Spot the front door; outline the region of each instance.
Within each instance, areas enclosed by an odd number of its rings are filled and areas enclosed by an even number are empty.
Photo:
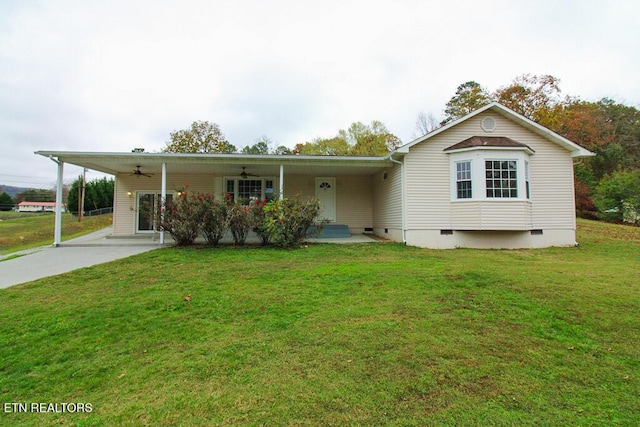
[[[318,215],[318,220],[325,220],[329,222],[336,222],[336,182],[334,177],[319,177],[315,179],[315,191],[316,197],[319,201],[320,205],[320,211]]]
[[[156,231],[155,220],[158,210],[159,201],[161,200],[161,194],[157,193],[139,192],[137,199],[137,209],[136,228],[136,232],[151,232]],[[167,201],[170,202],[173,196],[172,194],[167,194]]]

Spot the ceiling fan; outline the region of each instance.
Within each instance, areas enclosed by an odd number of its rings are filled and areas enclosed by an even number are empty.
[[[140,176],[151,177],[152,175],[153,174],[144,173],[140,170],[141,166],[139,165],[138,164],[131,175],[133,176],[140,177]]]
[[[242,167],[242,172],[240,175],[243,179],[247,179],[249,177],[259,177],[259,175],[248,173],[246,171],[246,167]]]

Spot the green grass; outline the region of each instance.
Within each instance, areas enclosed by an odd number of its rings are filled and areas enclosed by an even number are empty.
[[[386,425],[636,425],[640,411],[640,321],[640,229],[580,221],[579,247],[536,250],[426,250],[394,244],[314,245],[291,252],[265,248],[163,249],[0,291],[0,402],[90,402],[95,410],[88,414],[46,414],[0,413],[0,425],[38,425]]]
[[[40,214],[34,213],[0,212],[0,254],[4,254],[53,243],[55,216],[51,213]],[[112,222],[111,214],[97,216],[85,217],[81,223],[70,214],[64,214],[62,221],[62,233],[63,241],[69,239],[110,226]]]

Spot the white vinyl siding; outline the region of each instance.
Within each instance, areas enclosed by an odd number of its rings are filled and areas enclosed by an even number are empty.
[[[407,230],[434,230],[463,228],[470,229],[476,226],[486,229],[493,227],[497,230],[548,229],[575,229],[575,218],[573,184],[573,164],[569,152],[529,130],[493,112],[486,112],[465,121],[412,147],[405,159],[407,179],[406,188]],[[531,147],[535,153],[527,156],[520,150],[518,179],[522,181],[517,200],[495,200],[495,209],[485,194],[474,193],[474,197],[484,196],[482,208],[474,208],[475,201],[455,200],[455,174],[452,169],[455,165],[443,150],[473,136],[485,134],[480,125],[483,117],[492,116],[498,122],[492,136],[505,136]],[[525,160],[529,162],[530,200],[526,199]],[[483,215],[478,221],[473,219],[475,215]],[[492,154],[482,154],[489,160]],[[484,175],[484,162],[480,169]],[[466,159],[462,156],[456,159],[461,161]]]
[[[500,201],[472,201],[463,203],[453,203],[451,207],[451,213],[452,223],[456,230],[532,230],[532,225],[531,204],[526,202],[519,201],[507,203]],[[509,217],[508,222],[503,218]]]
[[[415,145],[404,158],[406,179],[406,226],[407,230],[416,229],[451,229],[451,220],[450,207],[451,203],[450,164],[450,157],[442,151],[466,138],[457,137],[455,130],[459,127],[454,127],[449,132],[444,132],[429,139],[423,143]]]
[[[373,225],[374,229],[381,230],[380,234],[384,236],[384,229],[393,229],[401,231],[402,225],[402,176],[400,165],[395,166],[373,175],[371,178],[373,185]],[[386,172],[386,179],[382,178]]]
[[[347,224],[352,232],[362,233],[365,228],[373,227],[373,208],[372,185],[371,180],[369,176],[339,176],[336,182],[336,224]]]

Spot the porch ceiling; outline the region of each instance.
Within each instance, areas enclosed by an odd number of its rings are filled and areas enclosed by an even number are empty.
[[[242,171],[245,166],[247,173],[263,176],[279,176],[280,165],[284,165],[284,174],[325,175],[370,175],[393,165],[391,161],[384,157],[311,156],[273,155],[209,154],[142,153],[106,153],[47,151],[37,151],[36,154],[52,158],[71,164],[114,175],[132,173],[138,165],[143,173],[160,174],[162,165],[166,162],[168,174],[192,174],[209,173],[219,175],[238,176]]]

